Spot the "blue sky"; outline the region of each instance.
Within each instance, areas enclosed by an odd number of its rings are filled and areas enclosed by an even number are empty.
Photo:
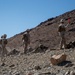
[[[8,36],[8,38],[14,36],[14,35],[24,31],[27,29],[30,29],[35,27],[42,22],[50,18],[58,16],[64,13],[75,9],[75,0],[0,0],[0,37],[1,35],[6,33]]]

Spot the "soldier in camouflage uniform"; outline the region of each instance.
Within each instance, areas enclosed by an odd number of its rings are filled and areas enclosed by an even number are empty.
[[[1,42],[2,49],[2,53],[1,53],[3,57],[6,53],[7,54],[6,46],[7,42],[7,38],[6,40],[7,35],[5,34],[3,35],[2,35],[0,40]]]
[[[23,35],[22,39],[23,41],[24,53],[26,54],[28,47],[28,46],[30,43],[30,39],[29,28]]]
[[[64,44],[64,48],[66,48],[66,37],[65,39],[66,27],[70,24],[65,25],[64,22],[63,18],[62,20],[61,18],[60,23],[58,29],[59,34],[61,38],[60,44],[60,48],[61,50]]]
[[[7,35],[5,34],[1,36],[0,43],[1,55],[1,60],[3,66],[5,63],[4,64],[5,60],[4,58],[7,54],[6,46],[7,42],[7,38],[6,40]]]

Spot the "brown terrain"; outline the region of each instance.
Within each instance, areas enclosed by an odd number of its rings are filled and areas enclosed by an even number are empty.
[[[54,48],[59,46],[60,37],[59,36],[57,31],[58,27],[59,23],[60,25],[60,20],[61,18],[65,19],[65,24],[69,23],[68,22],[68,20],[66,19],[70,18],[70,22],[71,21],[69,26],[67,27],[66,38],[68,44],[70,41],[74,41],[75,40],[74,36],[75,37],[74,33],[75,35],[74,30],[75,32],[75,10],[72,11],[68,12],[54,18],[51,18],[43,22],[42,22],[36,27],[32,29],[30,29],[31,42],[31,46],[33,49],[37,47],[36,46],[40,45],[38,44],[44,44],[42,45],[46,46],[50,48]],[[22,43],[22,36],[25,31],[12,37],[7,40],[9,41],[7,46],[11,48],[17,48],[21,47]]]
[[[4,60],[4,64],[1,64],[0,67],[0,75],[75,75],[75,74],[69,74],[74,71],[75,71],[75,49],[74,47],[67,49],[61,50],[59,49],[60,37],[58,34],[58,26],[60,23],[60,19],[65,19],[65,24],[69,23],[68,22],[68,18],[70,18],[70,24],[67,28],[66,34],[66,38],[67,44],[68,44],[73,41],[75,41],[75,10],[73,10],[68,12],[67,12],[63,14],[53,18],[51,18],[45,21],[40,23],[37,27],[30,29],[30,34],[29,32],[31,39],[30,37],[31,43],[30,45],[31,49],[27,51],[29,52],[27,54],[23,54],[22,37],[22,36],[25,31],[15,35],[12,37],[8,39],[8,43],[6,48],[8,52],[8,56],[3,58]],[[51,65],[50,59],[52,55],[57,54],[62,54],[60,53],[64,53],[68,56],[67,57],[66,61],[62,62],[61,64],[55,65]],[[44,48],[39,48],[40,43],[43,47]]]

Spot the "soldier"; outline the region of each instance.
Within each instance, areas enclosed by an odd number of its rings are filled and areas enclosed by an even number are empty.
[[[7,41],[6,37],[8,36],[5,34],[1,36],[1,40],[2,50],[2,55],[3,57],[6,53],[7,55],[6,47]]]
[[[0,43],[1,55],[2,66],[6,64],[4,63],[5,61],[4,56],[7,55],[6,45],[7,43],[7,38],[6,40],[7,35],[5,34],[1,36]]]
[[[68,25],[69,24],[65,25],[63,19],[61,19],[60,22],[58,29],[59,34],[61,38],[60,44],[60,48],[61,50],[64,44],[64,48],[66,48],[66,39],[65,38],[66,28]]]
[[[30,39],[29,28],[23,35],[22,40],[23,40],[24,52],[26,54],[28,46],[30,43]]]

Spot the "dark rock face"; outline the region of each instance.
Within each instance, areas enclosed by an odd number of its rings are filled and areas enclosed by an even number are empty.
[[[9,55],[18,55],[20,52],[15,49],[12,50],[12,51],[7,54]]]
[[[34,49],[33,53],[44,52],[49,48],[41,44],[36,48]]]
[[[41,70],[41,67],[39,66],[35,66],[35,70]]]
[[[72,42],[68,43],[66,48],[68,49],[73,48],[75,48],[75,41],[70,41]]]

